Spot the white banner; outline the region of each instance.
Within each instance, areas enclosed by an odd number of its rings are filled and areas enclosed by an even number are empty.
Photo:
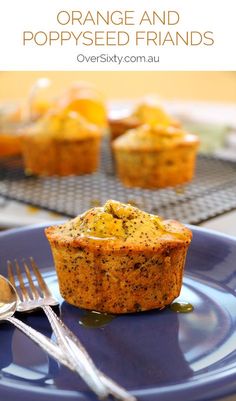
[[[10,0],[1,2],[0,25],[0,70],[140,70],[236,70],[236,54],[235,49],[236,29],[234,8],[236,0],[226,0],[222,2],[214,0],[177,0],[150,0],[146,2],[127,0],[123,3],[116,0],[80,0]]]

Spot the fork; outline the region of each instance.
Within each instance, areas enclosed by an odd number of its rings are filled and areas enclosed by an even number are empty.
[[[58,344],[63,353],[67,358],[68,363],[72,364],[73,368],[82,378],[93,391],[101,398],[107,397],[109,394],[118,399],[124,401],[136,401],[136,398],[130,394],[122,387],[107,376],[96,367],[86,350],[79,340],[74,334],[61,320],[52,309],[51,306],[58,305],[58,301],[53,296],[41,274],[37,265],[34,259],[30,256],[28,264],[24,258],[22,262],[24,268],[30,290],[25,285],[19,264],[16,260],[14,261],[19,287],[16,286],[13,270],[13,263],[10,261],[7,262],[8,268],[8,274],[9,280],[18,291],[19,301],[17,307],[17,311],[22,312],[31,311],[41,307],[46,315],[50,323]],[[38,288],[35,286],[31,272],[33,272],[38,284]]]

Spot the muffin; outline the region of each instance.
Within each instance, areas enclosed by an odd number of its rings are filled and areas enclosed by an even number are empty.
[[[110,200],[102,207],[95,207],[63,225],[53,226],[46,229],[46,235],[51,247],[57,273],[61,295],[68,303],[86,309],[115,314],[137,312],[157,308],[162,308],[172,302],[180,293],[186,254],[192,235],[190,230],[177,221],[169,220],[163,220],[157,216],[146,213],[135,207]]]
[[[74,111],[78,112],[82,116],[91,123],[98,126],[104,130],[107,126],[107,112],[104,100],[101,94],[95,87],[88,83],[79,82],[73,85],[63,94],[58,98],[57,103],[58,107],[63,110]]]
[[[161,104],[159,99],[155,97],[148,97],[139,103],[129,115],[119,118],[109,117],[109,124],[111,136],[111,141],[115,140],[118,136],[123,135],[126,131],[140,126],[146,124],[153,126],[153,125],[172,126],[179,127],[180,123],[172,117],[168,115]]]
[[[55,175],[64,176],[73,174],[77,175],[94,172],[98,167],[101,136],[101,129],[89,123],[81,116],[75,112],[62,112],[54,111],[46,115],[31,126],[22,138],[22,148],[26,174],[47,175]]]
[[[172,127],[156,126],[152,126],[145,125],[129,131],[115,140],[112,144],[116,163],[117,173],[123,184],[129,187],[154,188],[161,188],[181,184],[189,181],[193,178],[195,166],[196,153],[199,142],[197,136],[188,133],[180,129]]]
[[[35,96],[30,97],[27,101],[20,101],[16,103],[5,103],[0,106],[0,156],[7,156],[20,155],[22,152],[21,135],[23,131],[25,131],[31,123],[41,117],[50,107],[50,103],[43,99],[40,99]]]

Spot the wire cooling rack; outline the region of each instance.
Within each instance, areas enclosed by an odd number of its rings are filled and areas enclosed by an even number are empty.
[[[102,150],[100,169],[96,173],[79,176],[41,178],[25,176],[21,160],[17,158],[0,159],[0,195],[6,198],[15,200],[71,217],[75,216],[92,207],[102,205],[108,199],[113,199],[123,202],[133,204],[150,213],[158,214],[165,218],[174,218],[186,223],[197,224],[225,212],[236,208],[236,163],[213,157],[198,155],[195,178],[191,183],[173,188],[154,190],[147,190],[136,188],[131,189],[124,187],[116,177],[111,153],[108,144],[104,142]]]

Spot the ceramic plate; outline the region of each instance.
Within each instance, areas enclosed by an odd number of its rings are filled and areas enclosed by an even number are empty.
[[[142,401],[200,401],[222,397],[236,392],[236,239],[199,228],[193,227],[193,240],[188,254],[183,286],[180,299],[191,303],[195,307],[193,312],[184,314],[176,313],[168,309],[144,313],[119,316],[103,327],[95,328],[88,328],[79,324],[85,312],[69,305],[60,298],[50,250],[44,235],[44,226],[13,230],[0,233],[0,253],[1,273],[6,274],[6,259],[22,258],[28,256],[34,256],[54,294],[58,297],[61,303],[61,317],[70,328],[75,332],[86,347],[100,369],[125,387]],[[97,399],[77,375],[60,366],[20,332],[7,323],[1,323],[0,330],[0,400],[7,399],[14,401],[67,401],[78,400],[91,401]],[[26,322],[51,337],[50,327],[44,315],[39,313],[24,317],[20,316]]]

